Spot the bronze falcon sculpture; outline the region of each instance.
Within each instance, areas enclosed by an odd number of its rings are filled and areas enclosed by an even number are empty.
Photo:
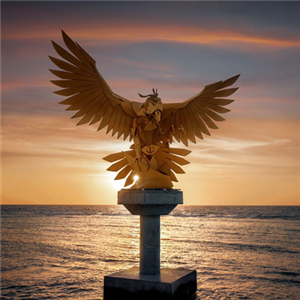
[[[153,89],[153,93],[146,96],[138,94],[147,100],[143,103],[130,101],[112,92],[105,80],[97,70],[95,60],[77,43],[72,40],[66,33],[62,31],[62,36],[68,51],[52,41],[55,50],[64,60],[58,59],[50,56],[51,61],[61,70],[49,70],[61,80],[50,81],[61,88],[56,94],[68,97],[59,104],[70,106],[65,110],[78,111],[72,118],[81,118],[77,125],[99,123],[98,130],[107,128],[106,133],[112,132],[112,136],[123,137],[123,140],[134,141],[129,150],[111,154],[104,158],[107,161],[113,163],[107,170],[118,172],[115,180],[126,178],[125,185],[134,188],[172,188],[172,181],[177,181],[175,174],[185,173],[180,166],[190,163],[182,157],[188,155],[191,151],[185,149],[170,147],[174,139],[188,147],[188,140],[196,144],[196,138],[203,139],[203,134],[210,135],[208,128],[217,129],[214,121],[221,121],[225,119],[219,115],[231,111],[224,107],[235,100],[225,99],[234,93],[238,88],[227,88],[235,83],[240,75],[208,85],[197,95],[181,103],[162,103],[157,91]],[[135,182],[134,175],[138,175],[139,179]]]

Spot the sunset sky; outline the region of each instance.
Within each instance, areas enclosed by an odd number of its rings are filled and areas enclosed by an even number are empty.
[[[230,105],[231,112],[225,115],[226,121],[217,123],[219,129],[210,131],[212,135],[188,147],[192,152],[187,158],[191,163],[183,167],[187,174],[177,176],[179,181],[174,187],[184,190],[184,204],[201,205],[300,205],[300,25],[300,2],[66,2],[24,2],[1,2],[1,185],[1,204],[117,204],[117,191],[123,186],[124,181],[114,181],[115,173],[106,171],[110,164],[102,159],[108,154],[127,149],[131,144],[106,135],[104,131],[97,132],[96,127],[84,125],[76,127],[77,119],[71,120],[72,112],[64,112],[65,107],[57,103],[65,98],[52,93],[57,89],[49,80],[55,79],[48,69],[56,69],[47,55],[58,57],[51,44],[51,39],[63,46],[61,28],[96,60],[98,69],[114,92],[130,100],[144,102],[136,93],[149,94],[156,87],[163,102],[181,102],[200,92],[205,85],[240,74],[236,86],[240,88],[234,95],[235,102]],[[186,147],[182,144],[175,143],[175,147]]]

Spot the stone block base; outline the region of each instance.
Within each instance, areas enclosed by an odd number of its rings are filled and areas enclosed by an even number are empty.
[[[104,300],[128,299],[133,300],[154,300],[163,300],[186,299],[197,291],[197,285],[196,270],[193,271],[185,269],[176,269],[162,268],[160,275],[147,276],[139,274],[139,267],[133,267],[104,277]]]

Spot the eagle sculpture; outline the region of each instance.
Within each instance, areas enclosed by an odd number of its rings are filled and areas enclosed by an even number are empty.
[[[146,96],[139,95],[147,100],[143,103],[130,101],[114,93],[96,68],[95,60],[77,43],[72,40],[63,30],[62,33],[63,39],[68,51],[52,41],[55,50],[64,60],[59,59],[49,56],[51,60],[60,70],[49,70],[61,80],[50,81],[63,89],[53,93],[66,97],[60,104],[70,106],[65,110],[78,112],[71,118],[81,118],[77,125],[98,123],[98,130],[107,128],[106,133],[112,132],[112,136],[116,136],[133,142],[129,150],[108,155],[103,159],[113,164],[106,170],[117,172],[116,180],[126,178],[125,187],[131,185],[131,188],[142,189],[164,188],[169,190],[173,186],[172,181],[177,181],[175,174],[185,173],[181,166],[190,163],[183,157],[192,152],[186,149],[170,147],[174,139],[188,147],[188,140],[196,144],[196,138],[203,139],[203,134],[210,135],[208,128],[217,129],[214,121],[221,121],[225,119],[219,115],[231,111],[224,107],[235,100],[223,99],[233,94],[239,88],[227,88],[236,82],[239,75],[208,85],[197,95],[181,103],[162,103],[157,91],[153,89],[153,93]]]

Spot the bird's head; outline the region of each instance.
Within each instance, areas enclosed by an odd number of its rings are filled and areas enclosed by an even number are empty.
[[[153,93],[154,94],[144,95],[139,94],[139,96],[143,98],[147,98],[145,102],[142,107],[143,107],[144,111],[149,115],[155,114],[157,111],[157,113],[161,113],[163,109],[163,104],[162,106],[161,98],[158,97],[158,93],[156,88],[156,90],[152,89]]]
[[[156,88],[156,90],[153,88],[152,90],[153,94],[146,95],[142,95],[138,93],[140,97],[144,98],[148,98],[146,99],[148,100],[154,105],[158,103],[161,103],[161,98],[158,97],[158,93]]]

